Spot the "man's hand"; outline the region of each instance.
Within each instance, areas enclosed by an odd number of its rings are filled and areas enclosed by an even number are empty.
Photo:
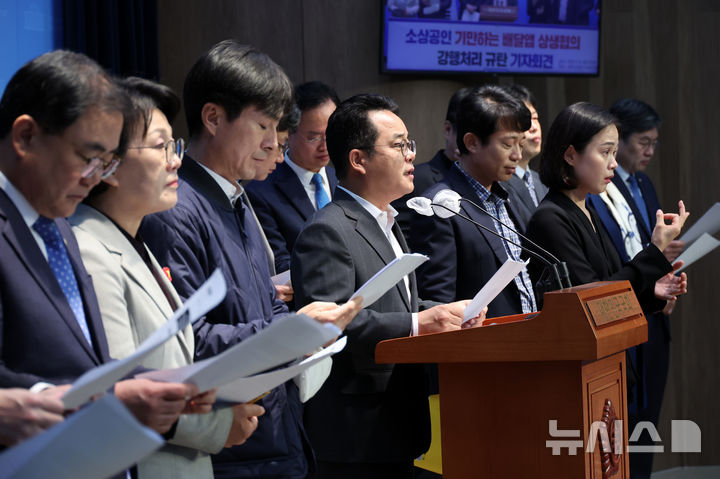
[[[64,407],[59,398],[49,394],[37,394],[24,389],[0,389],[0,444],[8,446],[13,445],[38,433],[63,420],[63,413]]]
[[[131,379],[115,383],[115,395],[133,414],[140,422],[161,434],[166,433],[186,408],[188,400],[197,396],[199,392],[196,386],[189,384],[157,382],[145,379]]]
[[[287,303],[292,301],[294,296],[294,290],[291,285],[287,284],[288,285],[274,285],[276,290],[276,294],[278,298],[282,301]]]
[[[679,214],[664,213],[659,208],[656,212],[656,225],[652,233],[651,242],[657,246],[660,251],[664,251],[679,234],[689,214],[685,209],[683,201],[678,202]],[[670,225],[665,222],[670,220]]]
[[[481,326],[483,322],[486,318],[487,311],[489,310],[487,306],[475,317],[470,319],[466,322],[462,324],[462,328],[464,329]]]
[[[300,313],[307,315],[320,322],[331,322],[343,331],[362,308],[362,297],[358,296],[340,306],[334,303],[317,301],[309,304],[297,311]]]
[[[674,240],[669,243],[669,245],[662,251],[667,260],[671,263],[682,253],[685,247],[685,241]]]
[[[463,321],[464,311],[470,300],[465,300],[436,306],[427,310],[418,313],[418,334],[424,334],[447,331],[459,330]]]
[[[233,423],[224,447],[230,447],[242,444],[247,440],[256,429],[258,424],[258,416],[264,415],[265,411],[263,407],[256,404],[246,403],[248,404],[240,404],[232,407],[233,413]]]

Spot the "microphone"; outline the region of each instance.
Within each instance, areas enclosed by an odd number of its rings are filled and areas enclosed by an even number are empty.
[[[448,189],[442,189],[431,200],[424,197],[413,197],[406,202],[407,206],[420,214],[427,216],[435,215],[441,218],[448,218],[452,216],[458,216],[505,241],[514,245],[545,264],[546,268],[536,285],[539,302],[542,302],[543,293],[560,289],[572,287],[569,277],[569,272],[565,262],[561,262],[558,258],[529,239],[486,210],[470,200],[462,197],[455,191]],[[460,211],[460,201],[466,201],[496,221],[512,231],[535,248],[536,252],[509,239],[464,215]]]

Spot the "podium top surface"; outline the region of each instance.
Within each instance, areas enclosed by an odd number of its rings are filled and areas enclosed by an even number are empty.
[[[489,319],[484,322],[485,326],[455,331],[381,341],[376,348],[376,362],[381,363],[434,363],[578,360],[597,360],[647,341],[647,323],[629,281],[597,282],[545,294],[542,312]]]

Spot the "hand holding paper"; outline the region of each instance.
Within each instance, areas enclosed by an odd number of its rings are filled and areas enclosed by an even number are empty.
[[[331,323],[343,331],[362,308],[362,297],[354,297],[340,307],[334,303],[317,301],[309,304],[299,310],[298,313],[304,314],[311,317],[317,321],[323,323]]]
[[[463,319],[463,323],[479,315],[490,303],[529,262],[519,262],[508,259],[496,272],[491,278],[478,292],[465,310]]]

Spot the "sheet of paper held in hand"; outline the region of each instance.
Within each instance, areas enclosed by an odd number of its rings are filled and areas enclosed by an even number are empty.
[[[163,438],[155,432],[141,425],[114,395],[105,396],[73,414],[67,419],[44,432],[0,454],[0,476],[4,478],[32,478],[75,479],[109,477],[120,472],[144,458],[165,444]]]
[[[477,316],[513,279],[528,264],[529,260],[525,262],[517,262],[509,258],[496,272],[491,278],[478,292],[467,307],[465,308],[463,323]]]
[[[136,377],[169,382],[194,383],[202,392],[231,383],[239,379],[263,372],[302,357],[339,336],[342,331],[331,323],[321,323],[305,315],[291,313],[248,338],[215,356],[180,368],[152,371],[140,374]]]
[[[679,261],[683,261],[684,265],[675,272],[678,273],[682,271],[695,262],[713,250],[720,245],[720,241],[719,241],[707,233],[703,233],[700,237],[689,246],[685,250],[673,263]]]
[[[720,201],[708,209],[704,215],[690,228],[686,232],[679,240],[683,241],[688,245],[693,242],[702,235],[702,233],[714,234],[720,230]]]
[[[67,409],[73,409],[85,403],[94,395],[105,392],[116,382],[126,375],[142,362],[145,357],[158,347],[204,315],[222,301],[226,294],[227,286],[220,270],[216,270],[200,288],[177,310],[173,316],[141,344],[133,354],[122,359],[104,364],[87,372],[75,381],[72,387],[61,399]]]
[[[289,285],[291,282],[291,274],[289,269],[277,274],[271,277],[273,285]]]
[[[325,358],[341,351],[345,346],[347,342],[347,337],[343,337],[328,347],[317,353],[299,362],[288,367],[269,372],[248,377],[244,377],[223,386],[218,389],[217,396],[218,401],[224,401],[232,403],[244,403],[249,402],[300,374],[301,372]]]
[[[419,266],[429,259],[427,256],[416,253],[404,254],[389,263],[364,284],[352,295],[350,299],[361,295],[363,299],[362,306],[364,308],[372,304],[403,279],[403,277],[414,271]]]

